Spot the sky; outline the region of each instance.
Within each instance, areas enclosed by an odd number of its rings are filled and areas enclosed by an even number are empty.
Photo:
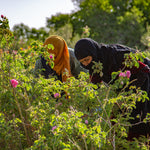
[[[58,13],[68,13],[68,14],[75,10],[75,7],[72,1],[70,0],[0,0],[0,15],[3,15],[7,17],[9,21],[9,25],[11,30],[15,24],[16,25],[22,23],[25,25],[26,25],[31,28],[35,28],[46,27],[46,20],[47,16],[49,19],[52,15],[56,15]]]

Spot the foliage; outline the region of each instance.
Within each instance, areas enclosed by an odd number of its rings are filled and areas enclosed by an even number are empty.
[[[149,15],[150,7],[150,3],[148,1],[144,0],[145,1],[141,0],[134,0],[129,4],[133,7],[134,6],[138,8],[139,8],[139,11],[140,9],[143,13],[143,15],[145,18],[146,19],[144,25],[145,23],[145,27],[147,23],[150,24],[150,13]]]
[[[80,38],[89,37],[90,33],[90,28],[89,30],[88,26],[84,27],[82,30],[82,35],[80,36],[77,34],[73,36],[73,31],[72,26],[71,24],[67,24],[65,25],[57,30],[56,30],[52,28],[51,29],[49,33],[51,35],[58,35],[64,38],[68,46],[68,47],[73,48],[75,44]]]
[[[147,26],[146,30],[147,28],[147,32],[144,34],[143,35],[141,38],[141,42],[146,46],[147,46],[148,50],[150,49],[150,26]]]
[[[35,78],[34,73],[34,65],[37,58],[42,54],[48,59],[48,55],[44,53],[45,49],[40,42],[35,41],[26,49],[20,48],[17,54],[10,50],[13,43],[13,36],[8,28],[8,23],[6,18],[1,20],[1,26],[0,30],[2,34],[0,36],[2,40],[0,42],[1,47],[0,62],[0,145],[2,150],[17,149],[35,150],[40,149],[46,150],[47,149],[72,149],[70,150],[79,149],[92,149],[90,150],[99,149],[105,150],[110,149],[148,149],[147,140],[143,139],[137,139],[134,141],[127,141],[126,136],[127,138],[128,129],[130,125],[128,121],[130,113],[135,106],[136,100],[144,100],[146,97],[146,93],[133,87],[132,86],[130,92],[125,92],[124,87],[120,92],[116,93],[116,89],[123,87],[122,82],[127,86],[129,85],[129,79],[126,77],[120,77],[114,84],[107,87],[102,83],[98,86],[90,83],[88,73],[81,72],[78,80],[71,76],[64,84],[53,77],[49,79],[44,79],[43,76],[39,76],[39,78]],[[19,84],[15,87],[10,83],[11,79],[16,79]],[[112,74],[113,78],[120,73],[116,73]],[[96,67],[97,69],[101,69],[101,65]]]
[[[129,46],[135,48],[135,45],[139,49],[145,50],[145,49],[149,48],[146,37],[149,33],[148,27],[150,23],[150,3],[146,0],[104,0],[106,1],[100,0],[71,0],[77,8],[69,14],[65,14],[59,13],[46,18],[46,27],[42,27],[38,29],[30,28],[22,23],[14,26],[13,28],[13,32],[15,40],[13,44],[13,49],[17,50],[21,47],[26,48],[35,40],[42,42],[52,33],[56,33],[62,36],[65,40],[69,42],[68,45],[73,48],[77,40],[83,37],[89,37],[95,40],[100,43],[112,44],[113,43],[118,43]],[[88,27],[89,31],[84,35],[84,29]]]
[[[126,12],[125,11],[124,16],[118,16],[117,19],[119,27],[118,35],[120,35],[118,40],[121,40],[118,42],[123,43],[126,45],[131,45],[135,47],[136,45],[139,49],[140,48],[143,46],[139,46],[142,45],[140,42],[142,36],[143,35],[145,30],[143,26],[143,23],[145,19],[143,16],[142,12],[138,9],[139,8],[134,7],[128,12]],[[137,32],[138,30],[138,34]],[[140,43],[140,45],[138,44]]]
[[[70,19],[70,16],[67,14],[63,14],[59,13],[55,16],[52,16],[51,19],[48,19],[47,17],[47,25],[46,26],[51,28],[52,27],[56,28],[54,29],[57,30],[62,27],[66,24],[68,24]],[[54,27],[54,25],[57,21],[57,23]]]
[[[38,29],[34,28],[32,28],[30,29],[26,24],[25,26],[22,22],[21,24],[15,25],[13,28],[13,32],[15,40],[14,45],[14,49],[18,50],[20,48],[18,47],[27,48],[33,41],[37,40],[41,42],[44,42],[46,38],[47,38],[49,34],[48,35],[48,30],[46,28],[42,27]]]
[[[83,27],[88,26],[90,29],[90,36],[88,37],[92,38],[97,41],[103,43],[118,43],[126,45],[131,47],[135,47],[135,46],[141,49],[142,49],[146,48],[142,41],[141,43],[141,38],[146,31],[146,26],[149,25],[150,10],[149,7],[150,3],[146,0],[104,0],[106,1],[100,0],[72,0],[72,1],[77,7],[77,9],[66,17],[68,19],[61,20],[61,16],[63,16],[63,14],[53,16],[49,18],[47,18],[47,24],[49,28],[52,26],[58,29],[59,26],[61,26],[66,23],[71,23],[71,24],[73,28],[73,36],[77,34],[81,35]]]

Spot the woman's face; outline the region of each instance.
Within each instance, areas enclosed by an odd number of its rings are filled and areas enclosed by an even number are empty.
[[[88,56],[84,58],[79,60],[80,62],[81,64],[82,62],[82,65],[86,66],[91,63],[92,59],[92,56]]]

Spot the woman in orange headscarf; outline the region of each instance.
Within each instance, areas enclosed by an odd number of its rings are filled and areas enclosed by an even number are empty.
[[[71,76],[70,64],[69,55],[68,48],[66,43],[63,38],[62,38],[58,36],[54,35],[49,37],[45,40],[44,45],[44,46],[50,44],[52,44],[54,47],[53,51],[52,49],[48,49],[48,51],[50,54],[54,54],[54,68],[53,68],[60,77],[61,74],[62,80],[63,82],[67,80],[67,78]]]
[[[45,40],[44,45],[45,46],[47,46],[47,51],[48,49],[49,54],[53,54],[54,56],[54,66],[55,67],[51,68],[51,65],[47,63],[47,61],[42,55],[37,61],[35,65],[35,73],[37,77],[39,73],[40,72],[36,70],[41,70],[40,74],[44,75],[45,78],[49,78],[49,76],[56,76],[57,78],[58,79],[62,81],[62,82],[66,82],[67,78],[73,76],[77,77],[81,70],[82,71],[86,72],[86,70],[81,67],[79,62],[77,60],[74,55],[74,53],[72,50],[68,50],[67,44],[66,44],[65,40],[61,37],[56,35],[52,35]],[[50,44],[53,45],[54,49],[48,48],[49,43]]]

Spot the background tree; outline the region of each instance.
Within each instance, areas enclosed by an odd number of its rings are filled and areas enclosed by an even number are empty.
[[[13,27],[14,34],[16,39],[21,43],[25,42],[28,46],[32,40],[39,40],[43,42],[47,36],[54,31],[58,34],[63,35],[66,41],[71,41],[68,43],[71,47],[75,47],[74,46],[75,41],[79,38],[83,37],[83,29],[87,26],[90,30],[90,34],[87,36],[84,35],[84,37],[89,37],[101,43],[111,44],[112,43],[118,43],[126,45],[135,48],[139,48],[143,50],[148,46],[144,44],[142,39],[143,35],[147,34],[147,27],[150,23],[150,3],[146,0],[104,0],[106,1],[100,0],[72,0],[72,1],[76,7],[74,11],[70,14],[66,14],[58,13],[55,15],[46,18],[46,27],[42,27],[39,29],[31,28],[31,29],[27,26],[23,24],[17,25]],[[72,32],[69,35],[68,32]],[[24,46],[26,45],[21,44]]]
[[[57,30],[66,24],[70,22],[69,19],[70,21],[70,15],[69,14],[65,14],[57,13],[56,15],[52,15],[50,19],[49,18],[45,19],[48,20],[46,22],[46,26],[49,28],[54,27],[55,29],[56,30]],[[57,21],[57,25],[56,23]]]
[[[38,29],[34,28],[29,28],[26,24],[25,26],[22,22],[21,24],[15,25],[13,28],[13,32],[15,39],[14,48],[17,49],[20,47],[25,48],[31,44],[33,40],[37,40],[41,42],[44,42],[45,38],[47,38],[49,34],[48,31],[49,33],[49,29],[47,29],[43,27],[42,27]]]
[[[91,39],[92,38],[99,42],[108,43],[119,43],[127,45],[132,47],[136,45],[137,46],[143,46],[140,42],[141,37],[144,32],[144,25],[143,27],[144,22],[143,13],[137,8],[135,6],[129,9],[128,10],[129,5],[129,1],[124,2],[123,0],[118,1],[118,3],[113,2],[115,1],[111,1],[105,0],[107,1],[98,0],[100,1],[94,0],[85,0],[80,3],[80,17],[82,22],[90,27],[91,31],[90,36],[91,34]]]
[[[82,28],[82,33],[81,35],[77,34],[74,34],[74,37],[72,33],[74,32],[73,31],[72,24],[67,24],[57,30],[55,30],[55,29],[51,27],[50,32],[49,30],[49,35],[57,35],[62,36],[65,40],[68,46],[68,47],[73,48],[74,48],[75,43],[81,38],[86,37],[90,36],[89,35],[89,29],[88,27]]]
[[[71,18],[60,20],[63,14],[59,15],[53,16],[51,18],[47,18],[47,26],[51,27],[52,26],[56,29],[66,23],[70,22],[72,25],[73,29],[72,34],[77,34],[81,35],[82,33],[82,29],[87,25],[90,29],[90,37],[99,42],[108,43],[118,43],[126,45],[133,47],[145,48],[145,47],[141,41],[141,39],[142,35],[146,33],[146,28],[145,24],[149,24],[148,20],[150,12],[149,6],[150,4],[145,0],[144,1],[138,0],[104,0],[106,1],[100,0],[72,0],[72,1],[77,7],[77,8],[71,15],[66,16]]]

